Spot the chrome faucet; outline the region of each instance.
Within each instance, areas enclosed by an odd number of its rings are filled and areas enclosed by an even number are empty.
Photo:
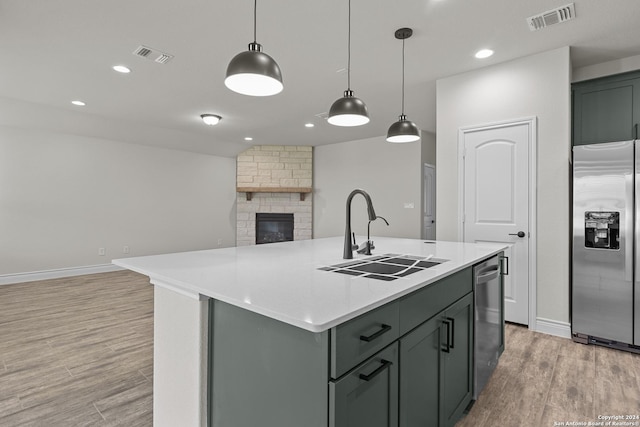
[[[351,204],[353,197],[357,194],[361,194],[366,199],[369,221],[374,221],[377,217],[374,210],[370,196],[364,191],[360,189],[354,189],[349,195],[346,202],[346,223],[343,256],[344,259],[353,259],[353,251],[358,249],[358,246],[355,242],[355,234],[353,237],[353,244],[352,242],[351,219]]]

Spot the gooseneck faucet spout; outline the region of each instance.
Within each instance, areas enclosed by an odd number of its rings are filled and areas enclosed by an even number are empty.
[[[356,194],[360,194],[366,199],[368,215],[370,221],[374,221],[377,217],[374,210],[371,199],[368,193],[360,189],[354,189],[349,195],[346,202],[346,223],[343,256],[344,259],[352,259],[354,250],[358,249],[358,246],[351,240],[352,236],[351,227],[351,203],[353,198]]]

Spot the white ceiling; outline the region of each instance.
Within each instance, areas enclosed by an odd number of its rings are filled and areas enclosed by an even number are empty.
[[[640,0],[574,0],[577,19],[534,32],[529,31],[525,18],[567,4],[570,0],[352,0],[352,90],[368,105],[371,123],[357,128],[336,128],[315,115],[327,112],[332,102],[341,96],[347,85],[345,69],[347,58],[347,0],[258,0],[257,40],[282,68],[285,90],[277,96],[261,98],[248,97],[231,92],[223,84],[227,63],[252,41],[253,0],[0,0],[0,125],[41,129],[232,157],[250,146],[242,138],[252,135],[254,144],[320,145],[383,135],[400,113],[402,43],[394,38],[395,29],[411,26],[415,35],[406,41],[406,113],[421,129],[435,133],[435,79],[569,45],[574,68],[640,54]],[[131,54],[141,44],[176,56],[163,65]],[[198,116],[204,112],[224,116],[218,127],[205,126]],[[496,51],[495,56],[481,61],[472,57],[476,50],[487,47]],[[134,71],[124,76],[111,70],[115,64],[125,64]],[[84,108],[69,104],[75,98],[87,102]],[[315,122],[315,128],[304,128],[306,122]]]

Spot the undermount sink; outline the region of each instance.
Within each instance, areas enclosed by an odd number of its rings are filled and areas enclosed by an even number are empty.
[[[422,257],[410,255],[387,254],[377,256],[319,268],[321,270],[381,280],[390,281],[416,273],[440,264],[449,260]]]

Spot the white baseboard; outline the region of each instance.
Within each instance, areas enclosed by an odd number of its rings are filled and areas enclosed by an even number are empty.
[[[101,264],[99,265],[95,265],[79,267],[73,267],[40,271],[0,275],[0,285],[4,285],[43,280],[68,277],[91,274],[110,272],[122,270],[121,267],[111,264]]]
[[[535,331],[564,338],[571,338],[571,324],[566,322],[562,322],[554,320],[542,318],[537,318]]]

